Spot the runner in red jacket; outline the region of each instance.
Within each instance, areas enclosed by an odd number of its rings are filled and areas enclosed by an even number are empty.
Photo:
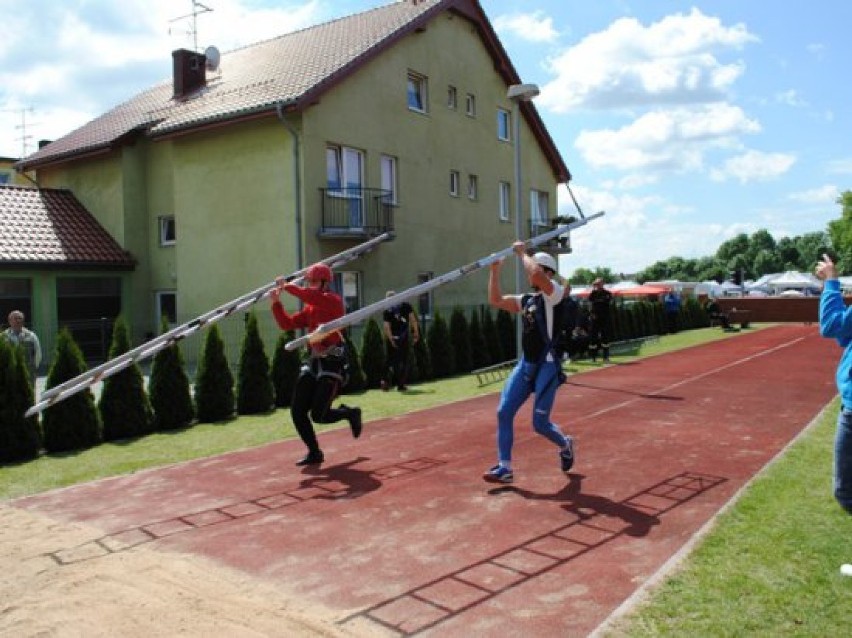
[[[291,414],[296,430],[308,449],[307,455],[299,461],[297,465],[315,465],[323,462],[324,456],[319,446],[312,421],[318,423],[333,423],[347,418],[354,438],[360,435],[362,427],[361,409],[342,404],[337,408],[330,407],[343,385],[347,359],[344,340],[339,332],[334,332],[309,346],[309,359],[302,368],[294,388],[291,404]],[[307,270],[304,287],[280,280],[278,288],[271,292],[272,312],[280,328],[284,330],[301,329],[314,330],[319,326],[342,316],[346,312],[341,297],[330,289],[333,274],[327,265],[318,262]],[[304,302],[303,309],[291,315],[287,313],[280,301],[280,291],[285,291]]]

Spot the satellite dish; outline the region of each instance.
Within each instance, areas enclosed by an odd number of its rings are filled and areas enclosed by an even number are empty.
[[[206,69],[210,71],[216,71],[219,67],[221,55],[217,47],[213,46],[208,46],[204,52],[206,60]]]

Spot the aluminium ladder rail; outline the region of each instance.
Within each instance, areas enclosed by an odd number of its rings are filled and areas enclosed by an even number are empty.
[[[30,417],[88,387],[111,376],[140,361],[150,357],[180,340],[242,309],[252,305],[266,297],[278,285],[276,280],[240,297],[228,302],[129,351],[52,388],[45,391],[38,402],[27,410],[25,416]],[[320,261],[334,269],[355,259],[392,237],[392,233],[384,233],[365,242]],[[288,281],[299,281],[307,271],[307,267],[284,277]]]
[[[319,326],[311,333],[290,341],[284,346],[288,350],[293,350],[306,344],[320,340],[332,332],[347,327],[396,304],[467,276],[495,262],[511,255],[514,247],[510,246],[498,252],[410,288]],[[529,239],[525,243],[527,248],[533,247],[581,226],[596,218],[603,216],[604,212],[599,212],[558,227]]]

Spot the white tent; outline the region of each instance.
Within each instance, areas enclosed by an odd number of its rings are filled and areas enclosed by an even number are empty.
[[[796,271],[788,271],[786,272],[769,278],[765,285],[777,293],[781,291],[793,289],[793,290],[822,289],[822,282],[814,275],[807,273],[803,273]]]

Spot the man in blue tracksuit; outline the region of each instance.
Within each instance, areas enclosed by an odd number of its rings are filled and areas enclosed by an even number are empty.
[[[836,373],[836,381],[842,403],[842,407],[838,418],[834,454],[834,496],[841,506],[852,515],[852,308],[846,307],[842,294],[835,264],[826,254],[816,267],[816,275],[825,281],[819,309],[820,332],[822,336],[836,339],[840,346],[844,348]],[[852,566],[845,565],[841,568],[844,573],[852,575]]]
[[[498,410],[498,463],[483,474],[486,481],[510,484],[514,480],[511,462],[514,418],[522,405],[532,393],[536,394],[533,409],[533,426],[536,432],[549,440],[559,448],[559,458],[562,471],[568,473],[574,462],[573,440],[549,420],[557,389],[563,379],[559,357],[555,351],[555,340],[558,336],[565,308],[559,305],[563,297],[563,288],[553,279],[557,269],[556,260],[550,255],[541,251],[533,256],[526,255],[524,242],[516,242],[513,247],[533,288],[534,293],[523,295],[503,295],[500,288],[501,259],[491,265],[489,280],[489,303],[494,307],[513,313],[522,313],[522,357],[510,375],[503,390]]]

